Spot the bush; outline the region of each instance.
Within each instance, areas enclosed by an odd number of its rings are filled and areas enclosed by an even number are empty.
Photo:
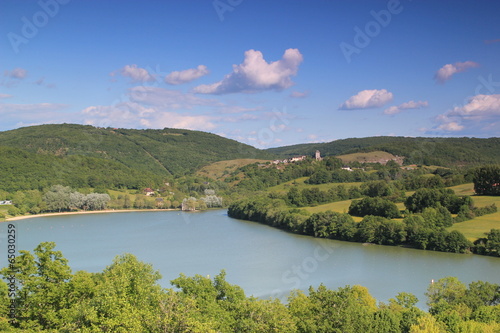
[[[362,217],[368,215],[372,215],[384,217],[389,218],[396,218],[400,217],[400,213],[395,203],[385,199],[381,198],[374,198],[369,197],[359,200],[354,200],[351,204],[349,208],[349,214]]]

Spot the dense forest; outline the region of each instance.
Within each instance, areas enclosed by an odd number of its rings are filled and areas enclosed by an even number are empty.
[[[417,164],[447,166],[487,164],[500,162],[500,151],[498,147],[500,143],[500,138],[491,138],[485,139],[465,137],[461,138],[387,137],[375,137],[343,139],[325,143],[302,144],[268,149],[270,153],[286,157],[298,155],[313,155],[316,150],[320,150],[322,154],[328,156],[362,152],[383,151],[396,155],[405,157],[405,164]]]
[[[24,251],[12,261],[11,265],[0,272],[10,284],[0,281],[0,330],[7,332],[170,332],[174,333],[191,332],[302,332],[340,332],[347,333],[370,332],[376,333],[393,332],[497,332],[500,328],[500,285],[479,281],[466,285],[452,277],[443,278],[430,285],[426,293],[428,312],[419,309],[416,305],[418,299],[412,294],[401,292],[386,303],[377,303],[366,288],[357,285],[341,287],[336,290],[329,289],[322,285],[307,292],[297,290],[290,293],[286,305],[277,299],[259,299],[247,296],[241,288],[226,281],[224,271],[212,278],[197,275],[189,277],[182,274],[171,282],[173,288],[164,289],[157,283],[161,276],[150,264],[143,263],[131,254],[118,255],[112,263],[101,272],[91,273],[84,271],[73,273],[62,253],[56,250],[54,242],[46,242],[37,246],[33,252]]]
[[[101,128],[72,124],[55,124],[26,127],[0,133],[0,145],[25,150],[32,153],[59,156],[71,156],[75,155],[98,158],[110,161],[114,161],[139,172],[147,172],[162,176],[169,175],[182,175],[191,173],[201,166],[217,161],[240,158],[262,158],[272,159],[273,155],[255,148],[251,146],[210,133],[180,129],[144,130],[109,128]]]

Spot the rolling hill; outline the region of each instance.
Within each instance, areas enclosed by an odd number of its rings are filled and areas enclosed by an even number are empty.
[[[289,157],[297,155],[313,155],[316,150],[320,150],[322,156],[335,156],[356,153],[364,153],[376,151],[383,151],[391,154],[405,157],[404,164],[416,164],[450,166],[471,165],[493,163],[500,163],[500,138],[491,138],[485,139],[464,137],[460,138],[387,137],[381,136],[379,137],[355,138],[345,139],[324,143],[301,144],[268,149],[267,152],[284,157]]]
[[[265,152],[245,144],[213,134],[203,132],[180,129],[142,130],[109,128],[98,128],[91,126],[71,124],[52,124],[20,128],[15,130],[0,132],[0,145],[18,149],[36,154],[59,156],[63,157],[77,155],[113,161],[135,170],[160,175],[181,175],[191,173],[203,166],[214,162],[239,158],[273,159],[273,153]]]

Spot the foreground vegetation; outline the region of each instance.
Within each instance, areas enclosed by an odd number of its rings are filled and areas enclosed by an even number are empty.
[[[300,290],[292,291],[286,305],[275,299],[263,300],[246,296],[241,288],[226,281],[224,271],[212,279],[198,275],[190,278],[182,274],[171,282],[174,289],[164,289],[156,282],[162,277],[151,265],[141,262],[130,253],[116,257],[111,265],[98,274],[81,271],[72,273],[62,253],[55,250],[55,243],[41,243],[32,253],[24,251],[7,267],[0,272],[9,280],[9,286],[0,280],[0,330],[7,332],[247,332],[413,332],[497,332],[500,328],[500,285],[478,281],[466,286],[453,277],[444,278],[430,285],[427,292],[429,313],[415,307],[418,300],[414,295],[402,292],[387,303],[377,303],[365,287],[359,286],[348,286],[332,290],[321,285],[317,288],[310,288],[307,294]]]

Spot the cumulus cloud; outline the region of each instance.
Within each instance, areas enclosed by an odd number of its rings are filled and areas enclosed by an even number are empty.
[[[452,121],[440,125],[436,128],[439,130],[445,131],[448,132],[453,132],[460,131],[464,129],[464,126],[459,124],[457,123],[459,122]]]
[[[434,130],[443,132],[451,132],[468,131],[472,133],[476,133],[480,132],[484,135],[498,136],[500,134],[498,124],[500,124],[500,94],[494,95],[478,95],[471,97],[465,105],[455,107],[447,112],[436,117],[435,121],[437,124]]]
[[[454,74],[462,72],[470,68],[478,67],[479,65],[478,63],[471,61],[467,61],[465,62],[457,62],[453,64],[447,64],[445,65],[437,71],[434,78],[439,83],[443,83],[450,79]]]
[[[429,106],[427,101],[417,101],[419,102],[412,101],[408,101],[410,102],[403,103],[398,106],[392,106],[384,110],[384,114],[391,115],[396,114],[408,109],[417,109]]]
[[[252,49],[245,52],[243,64],[237,65],[233,65],[233,71],[224,77],[221,81],[211,84],[198,86],[194,88],[194,93],[209,94],[250,93],[269,90],[280,91],[290,87],[294,84],[290,77],[297,75],[299,65],[303,61],[303,57],[298,49],[287,49],[281,59],[277,61],[269,63],[265,60],[261,52]]]
[[[123,75],[122,76],[130,78],[132,82],[152,82],[156,81],[156,78],[147,71],[146,69],[138,67],[137,67],[136,63],[131,65],[126,65],[121,69],[110,74],[112,76],[119,74]]]
[[[458,116],[462,117],[466,119],[471,119],[482,120],[486,118],[495,117],[500,116],[500,93],[495,95],[477,95],[469,99],[468,103],[464,106],[458,107],[453,108],[448,114],[448,116]]]
[[[196,67],[198,68],[193,68],[181,71],[176,71],[172,72],[165,77],[165,82],[172,85],[177,85],[187,83],[197,79],[210,73],[208,69],[205,65],[200,65]]]
[[[12,70],[11,71],[7,70],[4,71],[4,76],[15,79],[23,79],[27,76],[27,72],[25,69],[21,68],[16,68]]]
[[[364,90],[351,97],[341,105],[339,109],[345,110],[356,109],[362,109],[375,108],[383,106],[389,102],[393,100],[393,94],[385,89],[379,90]]]

